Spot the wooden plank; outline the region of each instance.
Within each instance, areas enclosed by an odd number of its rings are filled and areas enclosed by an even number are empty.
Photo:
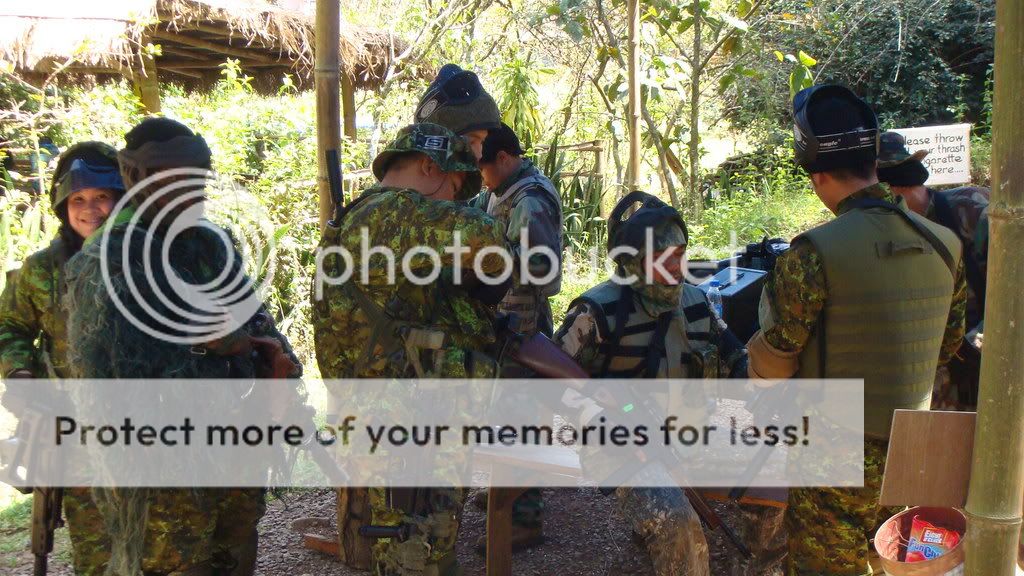
[[[904,506],[965,507],[971,471],[972,455],[976,414],[972,412],[895,410],[879,504],[886,506]]]
[[[359,527],[370,524],[371,513],[368,488],[342,487],[337,489],[338,498],[336,509],[338,537],[335,543],[338,556],[341,562],[350,567],[361,570],[368,570],[372,564],[372,540],[359,535]]]
[[[278,61],[262,53],[247,49],[238,48],[223,44],[179,34],[172,33],[161,30],[151,30],[150,35],[154,38],[177,43],[214,52],[220,54],[246,59],[257,63],[287,65],[288,61]]]

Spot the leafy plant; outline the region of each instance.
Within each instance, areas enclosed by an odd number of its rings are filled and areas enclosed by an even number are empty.
[[[529,51],[525,56],[514,55],[495,71],[498,89],[501,95],[499,106],[502,111],[503,121],[510,126],[523,141],[525,147],[528,151],[540,138],[543,132],[542,123],[539,111],[539,98],[536,87],[539,83],[541,76],[554,73],[551,69],[539,66]]]

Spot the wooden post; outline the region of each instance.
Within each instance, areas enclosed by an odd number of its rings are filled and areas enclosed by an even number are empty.
[[[371,512],[368,488],[343,487],[338,489],[337,513],[337,527],[339,534],[339,558],[347,566],[360,570],[369,570],[372,563],[372,541],[360,535],[358,531],[360,526],[368,524],[371,518]]]
[[[1024,147],[1020,142],[1024,134],[1024,75],[1020,69],[1024,57],[1024,2],[999,0],[996,4],[996,23],[992,144],[990,223],[990,241],[985,319],[985,337],[971,477],[966,510],[968,523],[965,545],[967,576],[1001,576],[1014,574],[1022,519],[1022,495],[1024,491],[1024,361],[1020,352],[1024,346],[1024,300],[1020,296],[1020,287],[1024,279],[1024,261],[1019,252],[1024,240]]]
[[[346,73],[341,75],[341,92],[343,111],[344,135],[350,141],[355,142],[357,135],[355,97],[355,90],[352,78]]]
[[[629,143],[629,161],[627,171],[627,178],[628,192],[637,189],[640,183],[641,160],[640,151],[640,97],[638,72],[639,64],[639,0],[627,0],[628,36],[629,55],[628,68],[628,121]]]
[[[132,79],[146,112],[150,114],[159,114],[161,110],[159,91],[159,83],[157,69],[154,57],[146,52],[146,48],[150,43],[149,35],[143,35],[140,41],[142,48],[139,53],[140,69],[132,71]]]
[[[317,123],[317,155],[320,226],[324,229],[334,210],[334,203],[331,197],[325,154],[327,150],[340,148],[340,102],[339,93],[340,77],[339,73],[340,19],[339,0],[317,0],[316,6],[315,65],[314,75],[315,83]]]

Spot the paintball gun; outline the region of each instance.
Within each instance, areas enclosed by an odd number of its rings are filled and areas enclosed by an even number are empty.
[[[647,399],[637,394],[629,387],[600,386],[569,356],[543,334],[538,333],[531,336],[515,335],[509,337],[506,352],[510,358],[544,378],[558,378],[566,380],[572,389],[592,399],[607,412],[609,421],[619,422],[629,427],[661,421],[655,414]],[[745,558],[753,555],[741,539],[713,510],[700,493],[686,484],[680,473],[683,463],[680,456],[673,450],[661,450],[655,455],[646,446],[637,446],[636,460],[622,467],[605,482],[609,485],[623,484],[653,459],[670,458],[664,465],[682,489],[703,524],[711,531],[720,530]]]
[[[64,525],[61,515],[63,488],[34,488],[33,493],[33,501],[31,535],[31,547],[34,558],[33,576],[46,576],[47,572],[48,555],[53,551],[54,543],[54,531]]]
[[[16,386],[13,380],[8,380],[3,404],[18,416],[18,424],[13,437],[3,441],[0,447],[0,479],[18,487],[22,493],[32,493],[31,548],[34,557],[33,576],[43,576],[47,574],[48,556],[54,549],[54,531],[64,525],[61,514],[64,488],[48,487],[23,488],[31,481],[31,477],[42,466],[59,466],[60,462],[51,454],[42,454],[38,447],[39,437],[43,434],[44,422],[56,412],[56,406],[65,406],[63,396],[54,389],[49,402],[41,401],[23,387]],[[19,472],[20,468],[25,470],[24,477]]]
[[[339,221],[344,205],[344,194],[342,184],[341,166],[337,149],[330,149],[325,152],[326,160],[326,167],[331,198],[334,205],[334,214],[332,219],[329,224],[335,227]]]

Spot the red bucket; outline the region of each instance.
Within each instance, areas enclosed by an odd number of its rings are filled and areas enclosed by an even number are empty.
[[[966,519],[963,513],[953,508],[914,507],[893,516],[882,525],[875,534],[874,545],[886,574],[890,576],[959,576],[963,574],[964,555],[963,536],[966,531]],[[907,563],[901,560],[905,556],[910,537],[913,519],[915,515],[938,527],[955,530],[961,534],[960,542],[944,554],[931,560]]]

